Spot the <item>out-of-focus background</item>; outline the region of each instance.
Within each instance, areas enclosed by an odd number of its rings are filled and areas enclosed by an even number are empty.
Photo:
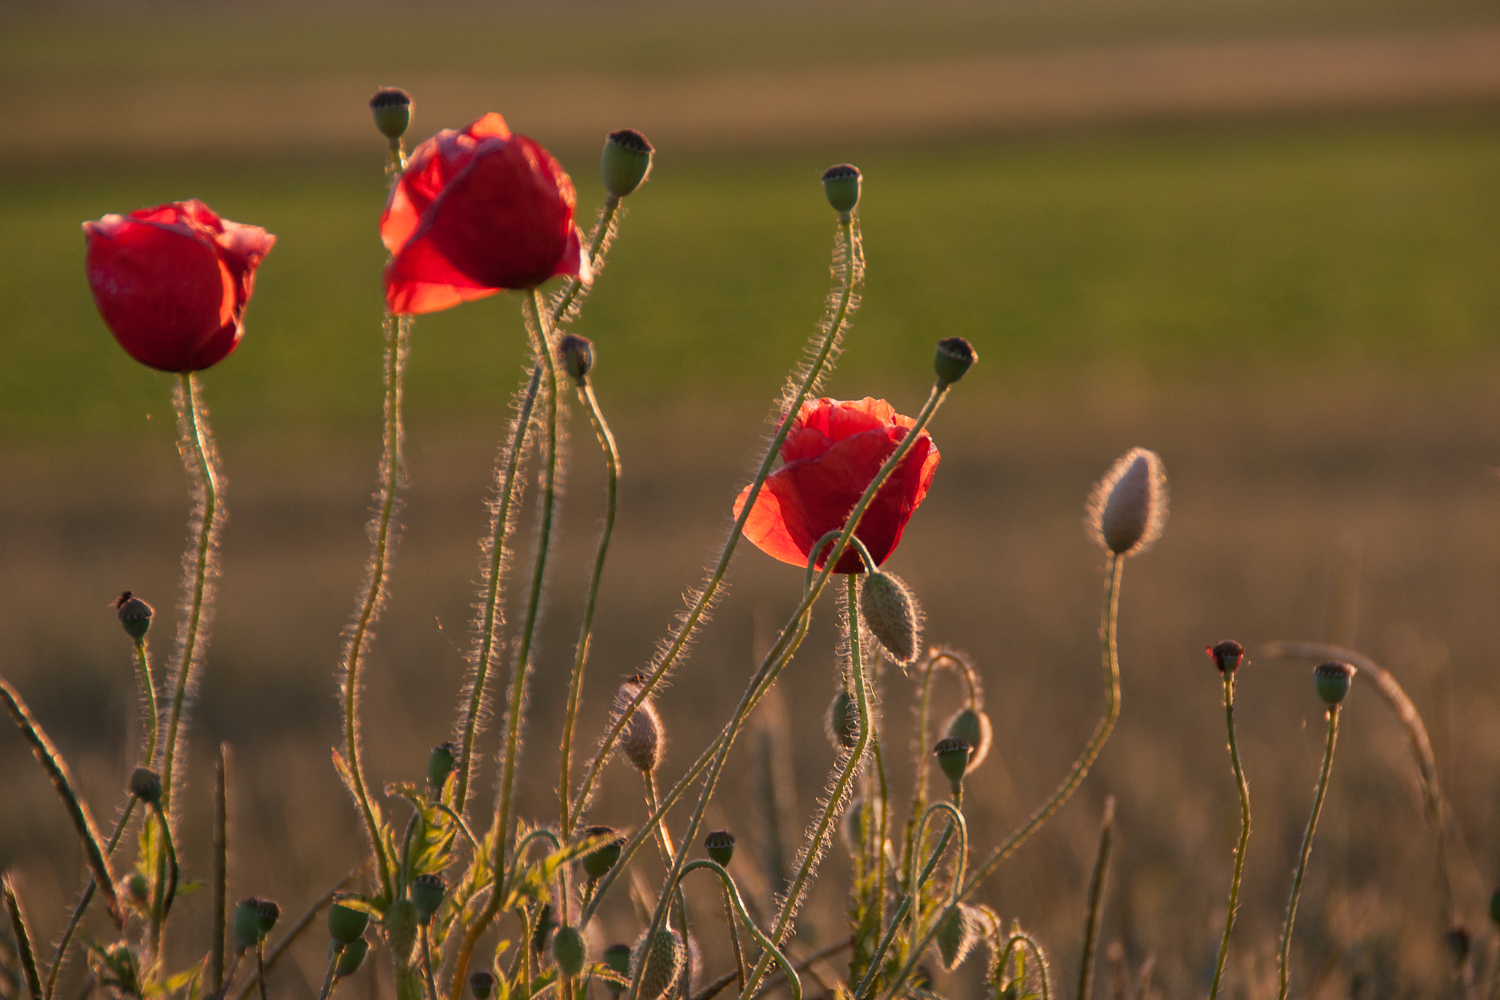
[[[762,448],[770,403],[820,311],[834,226],[817,178],[830,162],[858,163],[869,282],[830,395],[883,397],[911,413],[925,396],[934,341],[964,334],[982,357],[932,427],[944,462],[891,565],[925,601],[929,640],[969,650],[981,668],[997,739],[966,797],[977,851],[1002,840],[1060,780],[1103,705],[1095,639],[1101,558],[1078,526],[1089,483],[1131,445],[1158,449],[1173,483],[1173,517],[1158,548],[1128,565],[1122,608],[1123,719],[1092,777],[1068,806],[980,895],[1043,936],[1061,983],[1075,979],[1099,813],[1110,792],[1121,810],[1103,934],[1168,997],[1203,991],[1220,934],[1238,814],[1207,643],[1231,636],[1248,644],[1237,718],[1256,814],[1230,974],[1233,996],[1263,996],[1323,740],[1309,669],[1257,654],[1278,636],[1351,642],[1393,670],[1427,720],[1454,810],[1460,895],[1480,972],[1495,964],[1496,938],[1481,909],[1500,870],[1500,654],[1500,14],[1478,0],[1127,0],[379,5],[317,0],[298,4],[0,3],[0,77],[6,124],[0,179],[0,575],[7,631],[0,671],[22,691],[72,763],[97,815],[115,815],[138,738],[129,646],[106,602],[127,587],[157,605],[156,657],[169,656],[188,497],[173,443],[169,377],[130,362],[96,317],[82,270],[81,220],[188,196],[275,233],[237,353],[203,377],[229,481],[218,619],[192,713],[185,866],[206,875],[212,750],[228,740],[236,758],[234,895],[267,894],[297,912],[358,861],[363,840],[328,758],[339,737],[334,670],[365,554],[364,526],[379,448],[382,147],[364,104],[377,85],[403,85],[417,101],[413,140],[495,110],[556,153],[576,181],[585,226],[600,198],[597,153],[605,131],[635,126],[659,147],[652,180],[630,199],[617,246],[577,329],[598,342],[597,392],[616,425],[626,472],[582,721],[585,756],[618,680],[645,663],[727,528],[729,505]],[[447,736],[463,675],[489,472],[525,358],[517,298],[502,295],[417,322],[407,393],[409,489],[391,597],[366,675],[366,765],[374,784],[420,777],[429,747]],[[1403,730],[1373,688],[1356,681],[1293,948],[1299,993],[1363,997],[1452,995],[1436,866]],[[743,545],[717,615],[663,699],[669,784],[728,715],[759,649],[794,604],[801,575]],[[524,815],[553,816],[560,706],[601,502],[601,465],[586,423],[575,418],[569,490],[530,709]],[[55,939],[82,872],[63,812],[19,737],[0,730],[0,866],[16,871],[40,937]],[[835,681],[831,603],[783,683],[794,846],[833,761],[819,721]],[[741,835],[737,870],[764,902],[757,857],[773,839],[757,803],[756,740],[747,739],[713,822]],[[913,682],[888,670],[883,691],[887,756],[904,797]],[[806,950],[839,938],[846,864],[834,852],[801,933]],[[616,762],[593,818],[626,827],[643,819],[638,777]],[[324,945],[315,933],[272,984],[287,999],[315,996]],[[174,955],[186,963],[206,947],[208,893],[184,898]],[[710,974],[729,961],[708,893],[698,908]],[[638,931],[625,899],[608,911],[599,947]],[[977,995],[978,959],[938,984],[949,996]],[[941,717],[958,704],[951,681],[938,681]],[[1108,962],[1096,991],[1118,994]]]

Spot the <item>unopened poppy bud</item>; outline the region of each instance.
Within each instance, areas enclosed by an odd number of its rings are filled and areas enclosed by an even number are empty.
[[[938,341],[934,365],[938,386],[941,389],[960,380],[977,360],[977,353],[973,347],[965,338],[954,336]]]
[[[151,805],[159,805],[162,797],[162,788],[160,776],[154,771],[148,768],[142,767],[136,769],[132,774],[129,784],[130,792],[139,799]]]
[[[647,696],[630,716],[620,735],[620,746],[626,757],[644,775],[651,775],[660,762],[663,739],[663,724],[651,698]],[[631,678],[618,689],[615,700],[615,711],[617,715],[626,711],[640,692],[646,678],[638,674]]]
[[[1221,674],[1234,673],[1242,663],[1244,655],[1244,647],[1235,640],[1225,640],[1206,648],[1207,653],[1214,661]]]
[[[476,1000],[488,1000],[495,988],[496,978],[489,970],[477,970],[469,976],[469,986]]]
[[[850,164],[838,164],[828,168],[822,176],[826,196],[830,204],[840,215],[841,220],[846,220],[860,200],[862,176],[858,168]]]
[[[1145,551],[1159,537],[1167,516],[1167,482],[1159,457],[1153,452],[1143,448],[1135,448],[1118,460],[1092,491],[1087,506],[1086,522],[1097,543],[1119,556],[1130,556]]]
[[[638,188],[648,176],[652,165],[654,148],[644,135],[632,128],[609,133],[601,155],[601,176],[604,186],[610,197],[616,200],[626,197]]]
[[[590,826],[583,831],[586,838],[611,837],[607,842],[584,855],[581,862],[585,872],[591,882],[596,881],[606,875],[618,861],[625,842],[624,837],[616,837],[614,828],[606,826]]]
[[[344,944],[336,970],[336,975],[340,977],[351,976],[359,971],[368,952],[368,942],[362,937]]]
[[[622,943],[616,943],[605,949],[603,956],[604,964],[621,978],[629,978],[632,951],[630,945]],[[623,988],[612,982],[607,983],[612,994],[617,997],[623,992]]]
[[[834,697],[825,715],[825,731],[830,741],[836,749],[852,749],[858,740],[859,730],[859,719],[857,702],[847,690],[841,689]]]
[[[558,353],[565,369],[574,380],[581,385],[585,382],[594,364],[594,349],[592,341],[585,337],[570,333],[563,337],[558,346]]]
[[[441,790],[456,765],[459,752],[458,745],[448,740],[432,748],[427,767],[428,782],[432,788]]]
[[[257,902],[257,915],[260,934],[263,938],[273,930],[281,914],[281,909],[277,903],[271,900],[262,899]]]
[[[943,967],[950,971],[960,965],[979,938],[980,922],[972,908],[960,904],[942,918],[937,927],[934,939]]]
[[[1348,694],[1355,669],[1351,664],[1335,661],[1328,661],[1314,668],[1314,679],[1318,695],[1328,706],[1335,706],[1342,702]]]
[[[558,930],[554,938],[552,946],[553,958],[563,976],[569,978],[578,976],[587,965],[588,957],[587,941],[577,927],[567,926]]]
[[[140,903],[145,903],[148,897],[149,885],[144,875],[139,872],[131,873],[126,883],[127,891],[131,898]]]
[[[982,709],[966,708],[957,713],[949,720],[945,729],[946,736],[961,739],[970,747],[970,755],[965,773],[971,773],[987,757],[992,741],[992,725],[989,716]]]
[[[330,934],[334,941],[346,945],[361,937],[369,924],[370,914],[364,910],[349,906],[336,899],[330,907],[328,915],[328,926]],[[351,900],[355,897],[344,897]]]
[[[938,741],[933,751],[943,772],[948,778],[952,787],[956,791],[960,786],[969,764],[971,748],[965,740],[955,737],[947,737]]]
[[[120,622],[129,636],[138,643],[144,639],[151,625],[154,609],[144,601],[133,596],[132,592],[126,590],[113,603],[117,609]]]
[[[408,93],[398,88],[382,88],[370,99],[370,106],[376,126],[380,133],[394,142],[404,134],[410,126],[412,101]]]
[[[427,924],[443,902],[446,892],[446,885],[442,875],[433,873],[417,875],[411,882],[410,897],[416,908],[419,923]]]
[[[532,932],[531,945],[534,952],[541,955],[546,949],[549,937],[557,925],[552,904],[549,902],[542,905]]]
[[[672,989],[681,973],[684,962],[684,950],[681,939],[676,932],[662,927],[648,944],[645,933],[638,939],[632,951],[630,976],[640,975],[641,983],[639,995],[642,1000],[659,1000]]]
[[[897,664],[905,665],[914,661],[919,651],[923,615],[917,601],[902,580],[893,574],[878,570],[867,574],[860,591],[860,610],[865,620],[865,624],[890,659]]]
[[[733,857],[736,841],[732,833],[722,830],[709,833],[705,839],[704,846],[711,859],[722,867],[727,868]]]
[[[249,897],[239,901],[236,905],[231,917],[231,927],[236,947],[242,950],[256,947],[262,938],[260,929],[259,908],[260,900],[254,897]]]

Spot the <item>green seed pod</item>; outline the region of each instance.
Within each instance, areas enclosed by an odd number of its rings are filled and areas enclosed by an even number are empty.
[[[563,337],[558,346],[558,355],[566,371],[579,385],[583,385],[592,369],[595,361],[594,345],[589,338],[570,333]]]
[[[825,732],[835,749],[852,749],[858,740],[859,730],[859,718],[857,704],[851,694],[846,690],[841,689],[834,697],[825,715]]]
[[[262,898],[258,903],[257,910],[259,933],[262,938],[268,935],[274,928],[281,914],[281,909],[276,902]]]
[[[427,924],[442,904],[446,893],[446,882],[440,874],[428,873],[414,877],[410,889],[410,898],[416,909],[418,921],[422,924]]]
[[[148,901],[149,885],[144,875],[139,872],[133,872],[126,881],[127,894],[138,903],[143,904]]]
[[[840,214],[841,220],[846,220],[857,205],[861,194],[862,175],[856,167],[850,164],[840,164],[829,167],[823,174],[822,179],[829,204]]]
[[[648,947],[645,933],[638,939],[632,951],[632,962],[630,973],[632,977],[643,967],[641,975],[640,1000],[659,1000],[673,988],[682,972],[684,961],[684,950],[681,939],[676,932],[664,928],[658,931]]]
[[[333,940],[341,944],[349,944],[363,935],[370,921],[370,914],[364,910],[344,905],[337,897],[330,907],[328,915],[328,929]],[[347,896],[342,898],[353,901],[359,897]]]
[[[604,186],[610,197],[616,200],[626,197],[639,187],[648,176],[653,162],[654,148],[644,135],[632,128],[609,133],[601,155],[601,177]]]
[[[1150,547],[1160,535],[1167,516],[1167,482],[1161,461],[1155,453],[1143,448],[1135,448],[1119,459],[1092,491],[1086,507],[1086,522],[1095,542],[1119,556],[1129,556],[1141,553]]]
[[[1351,664],[1335,661],[1328,661],[1314,668],[1314,680],[1319,697],[1330,707],[1340,704],[1348,694],[1355,669]]]
[[[154,771],[148,768],[142,767],[136,769],[132,774],[129,784],[129,789],[135,797],[153,806],[161,804],[162,788],[160,776]]]
[[[261,900],[254,897],[247,897],[237,903],[231,915],[231,928],[236,948],[242,950],[255,948],[263,936],[260,930],[259,907]]]
[[[368,942],[362,937],[344,945],[336,970],[336,976],[345,977],[355,974],[360,969],[368,951]]]
[[[606,843],[581,857],[581,864],[590,882],[594,882],[606,875],[618,861],[626,838],[615,836],[615,829],[607,826],[591,826],[584,829],[585,838],[591,840],[600,837],[612,837]]]
[[[493,973],[488,970],[478,970],[470,975],[469,980],[470,989],[477,1000],[488,1000],[496,987],[496,978]]]
[[[947,776],[954,791],[957,791],[967,770],[971,754],[970,746],[964,739],[953,737],[947,737],[937,742],[933,751],[943,772]]]
[[[132,592],[127,590],[123,592],[114,604],[118,611],[118,617],[127,634],[138,644],[143,641],[150,628],[154,610],[149,604],[133,596]]]
[[[989,716],[981,709],[965,708],[950,718],[945,728],[945,735],[963,740],[970,747],[970,755],[965,774],[973,772],[986,757],[990,749],[992,741],[992,726]]]
[[[632,949],[628,944],[618,943],[606,948],[603,955],[604,964],[617,975],[623,979],[629,979]],[[614,982],[607,982],[608,988],[613,996],[617,998],[624,992],[624,988]]]
[[[711,859],[722,867],[727,868],[733,857],[736,841],[732,833],[722,830],[712,832],[707,835],[704,842],[705,848]]]
[[[450,741],[439,744],[433,748],[429,757],[427,772],[429,785],[435,790],[441,790],[457,764],[459,749],[456,743]]]
[[[977,352],[965,338],[956,336],[940,340],[937,345],[934,367],[937,382],[940,389],[959,381],[977,360]]]
[[[549,902],[542,905],[532,931],[531,944],[534,953],[540,955],[546,950],[549,938],[553,930],[558,926],[554,914],[553,905]]]
[[[570,978],[578,976],[586,966],[588,961],[588,946],[585,938],[578,928],[571,926],[566,926],[559,929],[553,938],[552,947],[553,957],[561,974],[565,977]]]
[[[659,766],[664,739],[664,728],[652,699],[648,696],[631,715],[620,734],[619,743],[624,754],[643,775],[650,775]],[[615,700],[616,716],[626,711],[639,693],[646,678],[638,674],[626,681],[617,692]]]
[[[394,143],[406,132],[410,125],[412,104],[410,96],[403,90],[396,88],[382,88],[370,99],[370,106],[378,131]]]
[[[867,573],[860,590],[860,611],[870,632],[893,662],[904,666],[913,662],[919,651],[923,615],[917,602],[907,586],[896,575],[883,571]]]
[[[961,904],[943,917],[938,926],[934,940],[944,969],[951,971],[963,962],[979,937],[980,923],[975,912],[968,906]]]
[[[1244,655],[1244,647],[1235,640],[1224,640],[1206,648],[1207,653],[1214,662],[1221,674],[1234,673],[1242,663]]]

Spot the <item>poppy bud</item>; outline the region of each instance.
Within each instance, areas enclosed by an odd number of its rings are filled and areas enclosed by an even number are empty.
[[[154,771],[148,768],[142,767],[136,769],[132,774],[129,784],[129,788],[133,795],[139,799],[151,805],[159,805],[161,801],[162,789],[160,776]]]
[[[828,168],[822,176],[826,196],[830,204],[840,215],[841,221],[846,221],[860,199],[862,176],[858,168],[850,164],[838,164]]]
[[[336,970],[336,975],[340,977],[347,977],[358,972],[368,952],[368,942],[362,937],[344,944]]]
[[[231,918],[231,926],[236,948],[243,950],[256,947],[262,938],[258,909],[261,901],[254,897],[248,897],[237,902]]]
[[[632,951],[631,975],[641,975],[640,1000],[659,1000],[672,989],[681,974],[684,962],[684,950],[681,939],[676,932],[663,928],[656,932],[648,947],[645,933],[638,939]]]
[[[1314,669],[1315,684],[1319,697],[1330,707],[1338,705],[1347,695],[1356,669],[1350,664],[1329,660]]]
[[[281,913],[281,909],[276,902],[262,898],[257,904],[257,916],[260,936],[263,938],[273,930]]]
[[[923,615],[914,597],[902,580],[893,574],[878,570],[867,574],[860,591],[860,611],[870,632],[893,662],[903,665],[913,662],[918,654]]]
[[[601,155],[601,177],[605,188],[611,198],[617,201],[631,194],[648,177],[652,164],[654,149],[644,135],[632,128],[609,133]]]
[[[631,947],[621,942],[607,947],[603,955],[604,964],[621,978],[628,978],[630,969],[631,955]],[[613,996],[617,997],[623,992],[623,988],[612,982],[607,984]]]
[[[569,333],[563,337],[558,346],[558,353],[565,369],[572,378],[580,385],[584,383],[594,364],[594,349],[592,341],[585,337]]]
[[[846,690],[841,689],[834,697],[825,715],[825,732],[835,749],[852,749],[858,740],[859,730],[859,718],[857,704],[851,694]]]
[[[496,978],[489,970],[477,970],[469,976],[469,987],[477,1000],[488,1000],[495,988]]]
[[[616,830],[607,826],[591,826],[582,831],[588,839],[606,836],[614,838],[584,855],[581,863],[591,883],[606,875],[618,861],[625,842],[624,837],[614,837]]]
[[[427,924],[443,902],[446,892],[446,885],[442,875],[433,873],[417,875],[411,882],[410,897],[416,908],[419,923]]]
[[[944,388],[960,380],[977,360],[977,352],[965,338],[956,336],[940,340],[937,345],[934,367],[939,389]]]
[[[138,872],[131,874],[126,883],[127,892],[136,902],[144,904],[148,897],[149,886],[145,876]]]
[[[369,103],[377,129],[394,144],[406,132],[410,124],[412,102],[410,96],[403,90],[396,88],[381,88],[371,99]]]
[[[430,787],[440,791],[456,765],[459,751],[457,744],[447,740],[432,748],[427,767],[427,774]]]
[[[546,948],[549,936],[557,926],[551,902],[542,904],[532,931],[531,944],[533,951],[537,954],[541,954]]]
[[[567,926],[558,930],[554,938],[552,946],[553,956],[559,970],[564,977],[571,978],[580,974],[586,966],[588,959],[588,946],[586,940],[577,927]]]
[[[972,772],[987,757],[992,741],[992,723],[986,712],[980,709],[966,708],[952,716],[945,728],[946,736],[961,739],[970,747],[970,755],[965,774]]]
[[[1207,653],[1214,661],[1221,674],[1234,673],[1242,663],[1245,648],[1235,640],[1225,640],[1207,648]]]
[[[955,737],[947,737],[938,741],[933,751],[943,772],[947,776],[954,791],[958,791],[969,764],[971,748],[965,740]]]
[[[143,640],[149,630],[154,610],[149,604],[133,596],[132,592],[127,590],[123,592],[114,604],[118,611],[118,617],[127,634],[138,644]]]
[[[1087,506],[1086,522],[1097,543],[1119,556],[1130,556],[1145,551],[1159,537],[1167,516],[1167,483],[1160,459],[1154,452],[1136,447],[1119,459],[1092,491]]]
[[[651,698],[647,696],[630,716],[620,735],[620,745],[627,758],[644,775],[650,775],[660,763],[663,735],[663,725]],[[617,714],[625,712],[639,693],[646,679],[644,675],[637,674],[625,682],[616,693],[615,710]]]
[[[714,831],[707,835],[704,844],[705,848],[711,859],[722,867],[727,868],[732,859],[736,842],[735,837],[728,831]]]
[[[960,904],[943,917],[937,927],[934,940],[937,946],[943,967],[950,971],[960,965],[979,938],[980,923],[971,907]]]
[[[328,926],[330,934],[334,941],[346,945],[361,937],[369,924],[370,915],[367,911],[349,906],[336,899],[330,907],[328,915]],[[352,901],[355,897],[343,897]]]

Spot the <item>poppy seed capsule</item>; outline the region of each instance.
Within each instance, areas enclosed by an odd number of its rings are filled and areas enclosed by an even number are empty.
[[[563,337],[558,346],[558,355],[569,375],[580,385],[584,384],[594,364],[595,357],[593,342],[587,338],[570,333]]]
[[[446,885],[442,875],[433,873],[417,875],[412,881],[410,891],[410,898],[416,909],[419,922],[425,924],[429,922],[443,902],[446,892]]]
[[[231,927],[236,947],[242,950],[256,947],[262,938],[258,909],[261,901],[254,897],[248,897],[237,902],[231,918]]]
[[[257,904],[257,914],[259,930],[261,937],[268,935],[275,927],[282,910],[276,902],[262,898]]]
[[[639,975],[641,980],[639,996],[642,1000],[659,1000],[672,989],[681,974],[684,962],[684,950],[681,939],[676,932],[664,928],[657,931],[648,946],[646,934],[642,934],[632,950],[630,976]]]
[[[945,728],[946,736],[961,739],[970,747],[970,755],[965,773],[971,773],[987,757],[992,741],[992,725],[987,713],[980,709],[966,708],[952,716]]]
[[[478,970],[471,974],[469,981],[470,989],[477,1000],[488,1000],[494,990],[496,983],[496,977],[489,970]]]
[[[427,775],[430,787],[441,790],[456,765],[459,752],[457,744],[446,740],[432,748],[427,767]]]
[[[857,704],[851,694],[846,690],[840,690],[830,704],[825,716],[825,733],[835,749],[851,749],[857,744],[860,723]]]
[[[144,639],[150,628],[154,610],[151,606],[142,600],[133,596],[132,592],[127,590],[113,603],[117,609],[120,622],[127,633],[137,644]]]
[[[1147,449],[1135,448],[1119,459],[1092,491],[1087,506],[1086,522],[1096,542],[1118,556],[1130,556],[1145,551],[1159,537],[1167,516],[1167,482],[1159,457]]]
[[[581,862],[585,872],[591,882],[597,881],[609,872],[618,861],[625,842],[624,837],[615,837],[616,829],[606,826],[590,826],[583,831],[586,838],[591,839],[607,836],[614,838],[584,855]]]
[[[938,741],[933,751],[945,776],[947,776],[954,791],[957,791],[967,770],[970,758],[971,748],[965,740],[955,737],[947,737]]]
[[[336,976],[345,977],[358,973],[368,952],[368,942],[362,937],[344,945],[336,970]]]
[[[371,99],[369,103],[377,129],[383,135],[394,142],[404,134],[410,126],[412,101],[408,93],[398,88],[381,88]]]
[[[330,907],[328,915],[328,926],[330,934],[334,941],[346,945],[361,937],[369,924],[370,915],[367,911],[344,905],[342,901],[336,899]],[[358,897],[345,897],[349,902]]]
[[[705,837],[704,846],[711,859],[722,867],[727,868],[733,857],[736,841],[732,833],[722,830],[712,832]]]
[[[830,167],[823,173],[822,179],[829,204],[840,214],[841,221],[847,221],[848,216],[857,205],[861,194],[862,176],[858,168],[850,164],[839,164]]]
[[[890,659],[897,664],[906,665],[914,661],[919,651],[923,615],[919,606],[909,589],[899,577],[883,571],[876,571],[867,574],[860,591],[860,611],[865,620],[865,624]]]
[[[941,389],[960,380],[977,360],[977,353],[973,347],[965,338],[955,336],[938,341],[934,365],[938,386]]]
[[[1339,705],[1348,694],[1355,669],[1351,664],[1335,661],[1330,661],[1319,665],[1314,670],[1315,685],[1319,696],[1330,707]]]
[[[1206,652],[1214,661],[1221,674],[1233,673],[1237,670],[1243,661],[1244,653],[1244,647],[1235,640],[1225,640],[1207,648]]]
[[[136,769],[132,774],[129,784],[129,788],[132,794],[139,799],[151,805],[159,805],[161,801],[162,789],[160,776],[154,771],[148,768],[142,767]]]
[[[553,940],[552,949],[554,960],[563,976],[570,978],[578,976],[586,966],[588,959],[588,948],[586,940],[577,927],[567,926],[558,930]]]
[[[630,716],[621,732],[619,740],[622,751],[634,766],[644,775],[652,774],[660,762],[663,739],[663,725],[652,700],[648,695]],[[616,716],[625,712],[640,692],[645,680],[644,675],[636,675],[620,686],[615,699]]]
[[[653,162],[654,148],[642,133],[631,128],[609,133],[601,155],[601,177],[604,186],[610,197],[616,200],[626,197],[638,188],[648,176]]]

